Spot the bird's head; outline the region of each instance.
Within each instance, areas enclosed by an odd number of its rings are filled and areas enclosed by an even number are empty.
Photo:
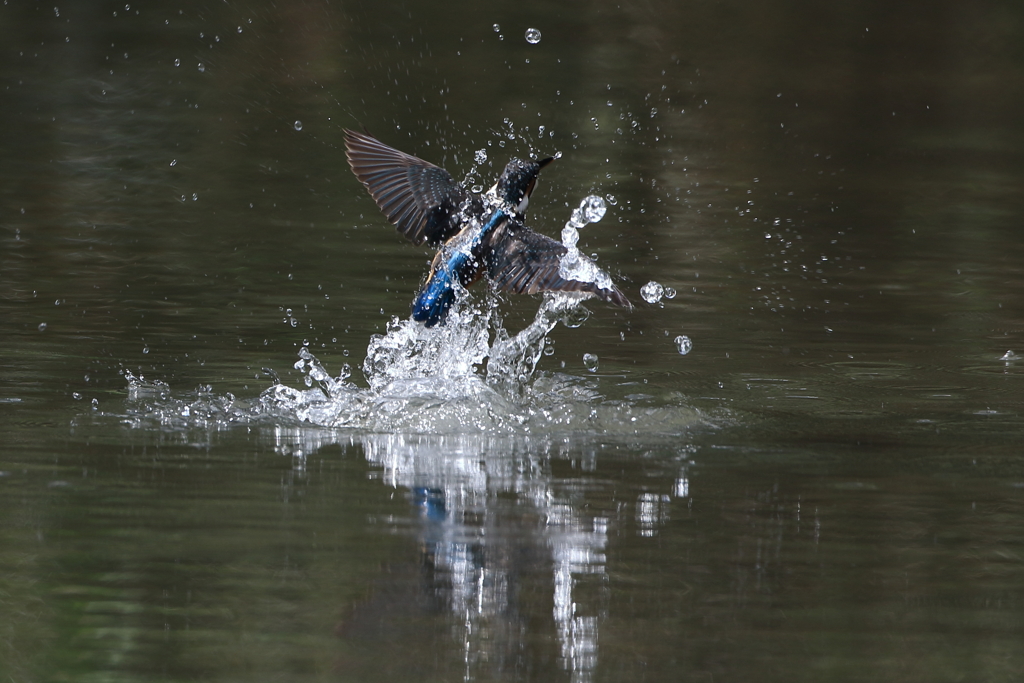
[[[491,191],[498,199],[516,208],[517,213],[521,215],[525,213],[531,194],[535,188],[539,171],[554,160],[553,156],[538,161],[513,159],[508,163]]]

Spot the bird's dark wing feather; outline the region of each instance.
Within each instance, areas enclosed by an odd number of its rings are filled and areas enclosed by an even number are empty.
[[[486,256],[489,279],[497,289],[518,294],[534,294],[544,292],[586,292],[597,296],[610,303],[625,307],[632,308],[632,304],[614,284],[611,289],[600,288],[596,283],[565,279],[559,274],[560,260],[567,250],[563,244],[548,237],[530,230],[518,222],[510,222],[500,237],[493,241],[493,246]]]
[[[344,132],[348,160],[355,175],[365,186],[381,210],[403,235],[418,246],[426,242],[435,246],[443,243],[460,230],[458,215],[463,201],[474,200],[461,185],[457,183],[447,171],[435,165],[387,146],[368,134],[348,130]]]

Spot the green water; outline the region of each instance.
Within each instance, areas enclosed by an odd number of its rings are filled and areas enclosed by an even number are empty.
[[[166,2],[57,5],[11,0],[0,7],[0,680],[19,681],[255,680],[422,681],[1017,681],[1024,666],[1024,241],[1019,224],[1024,207],[1024,11],[1013,5],[852,3],[836,8],[792,2],[581,4]],[[608,196],[608,215],[582,230],[580,243],[638,305],[632,312],[595,303],[581,328],[555,327],[535,376],[514,395],[428,396],[398,403],[369,391],[360,369],[372,337],[406,316],[431,255],[397,236],[346,167],[343,128],[366,128],[389,144],[444,166],[463,181],[478,149],[488,154],[469,182],[488,186],[510,156],[561,152],[530,201],[530,226],[555,238],[583,196]],[[333,376],[350,363],[354,389],[404,427],[386,430],[316,427],[298,409],[260,403],[275,373],[285,386],[307,390],[295,363],[304,342]],[[538,298],[502,299],[493,315],[512,334],[533,319]],[[638,290],[651,279],[679,293],[646,305]],[[675,349],[677,335],[694,341],[686,356]],[[419,416],[445,415],[443,430]]]

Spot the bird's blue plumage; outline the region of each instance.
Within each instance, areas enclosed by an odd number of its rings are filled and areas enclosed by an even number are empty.
[[[455,299],[453,274],[458,272],[459,263],[457,258],[452,258],[440,268],[435,270],[414,301],[412,308],[412,315],[414,320],[425,323],[426,327],[433,327],[444,320]],[[455,257],[464,256],[456,253]]]
[[[478,246],[487,234],[510,217],[503,209],[496,209],[483,225],[471,224],[451,240],[450,251],[441,253],[438,261],[413,303],[412,310],[413,320],[424,322],[427,327],[432,327],[444,321],[455,299],[455,284],[456,278],[463,287],[471,284],[476,278],[481,265],[472,254],[472,249]]]

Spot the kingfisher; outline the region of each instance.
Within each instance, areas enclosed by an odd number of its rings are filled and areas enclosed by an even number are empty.
[[[550,157],[538,161],[511,159],[492,188],[484,194],[471,193],[442,168],[388,146],[367,133],[344,130],[348,163],[386,217],[413,245],[427,244],[438,249],[427,277],[412,304],[412,318],[430,328],[444,322],[455,299],[457,284],[467,288],[485,275],[496,290],[520,294],[548,292],[574,292],[595,296],[615,305],[632,308],[631,303],[614,284],[567,279],[560,274],[561,257],[568,252],[566,245],[526,228],[523,218],[540,171],[555,159]]]

